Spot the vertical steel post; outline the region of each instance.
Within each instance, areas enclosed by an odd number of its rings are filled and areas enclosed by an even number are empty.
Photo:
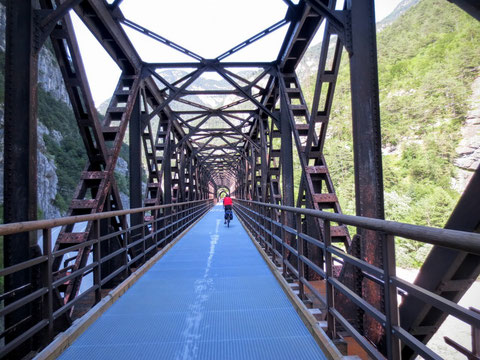
[[[164,187],[164,204],[171,204],[172,200],[172,193],[171,189],[172,183],[171,162],[172,152],[172,146],[174,146],[174,143],[171,139],[165,148],[164,155],[165,160],[163,173],[164,179],[163,183]]]
[[[374,6],[374,0],[356,0],[351,2],[351,28],[352,50],[350,54],[353,130],[354,166],[355,173],[356,215],[361,216],[384,219],[384,209],[381,146],[378,75],[376,37]],[[364,260],[377,266],[382,267],[382,240],[380,235],[374,232],[360,229],[358,231],[361,236],[361,255]],[[363,297],[370,303],[379,309],[382,309],[382,299],[381,288],[369,280],[364,280],[363,289]],[[382,336],[382,329],[380,324],[374,322],[372,318],[367,318],[365,324],[366,336],[375,343],[378,344]]]
[[[297,265],[299,285],[299,295],[300,299],[304,300],[304,285],[302,281],[305,277],[305,268],[303,260],[301,259],[304,255],[304,242],[302,237],[300,236],[302,228],[301,223],[301,215],[297,213],[296,218],[297,241],[298,264]]]
[[[142,133],[140,102],[141,104],[140,94],[138,94],[134,105],[129,123],[129,172],[130,182],[129,186],[130,194],[130,208],[138,208],[142,207],[142,187],[141,170],[142,166],[141,157],[142,152],[141,147],[141,131]],[[140,213],[134,215],[142,215]]]
[[[274,229],[273,225],[274,211],[276,211],[272,208],[270,208],[269,211],[269,223],[268,227],[270,234],[269,232],[268,240],[265,247],[265,251],[267,254],[271,254],[271,246],[273,246],[273,240],[274,242],[273,233],[273,229]]]
[[[145,237],[146,235],[145,230],[145,226],[142,226],[141,229],[141,237],[142,241],[141,245],[142,249],[142,264],[145,264],[146,260],[146,242]]]
[[[288,106],[285,100],[285,96],[280,96],[281,101],[280,106],[281,106],[280,125],[282,152],[281,156],[282,166],[281,165],[282,173],[282,188],[283,192],[282,197],[282,202],[284,206],[294,206],[294,182],[293,159],[293,152],[292,131],[288,111]]]
[[[163,195],[164,193],[163,202],[165,204],[172,204],[172,190],[171,185],[172,183],[171,174],[172,176],[171,167],[172,141],[170,140],[166,145],[164,153],[163,182]],[[168,207],[164,209],[164,217],[165,215],[164,225],[165,227],[169,226],[172,222],[172,207]],[[165,230],[165,245],[169,243],[173,239],[169,237],[173,230],[171,226],[167,229],[169,231]],[[167,242],[167,238],[169,239]]]
[[[251,199],[255,201],[261,201],[261,199],[258,199],[257,195],[256,186],[256,174],[258,169],[257,168],[256,160],[257,154],[256,155],[257,151],[252,145],[251,150],[251,156],[250,160],[251,164],[251,179],[250,183],[251,187],[250,189],[251,193]]]
[[[288,105],[286,101],[286,96],[281,89],[280,100],[280,119],[281,145],[282,150],[281,155],[281,160],[282,164],[281,168],[282,174],[282,202],[284,206],[295,206],[294,199],[294,181],[293,158],[293,151],[292,130],[288,111]],[[282,223],[292,228],[294,227],[295,219],[293,213],[286,213],[284,217],[282,212]],[[288,244],[293,246],[291,233],[283,232],[282,241],[284,241]],[[282,254],[285,252],[282,248]]]
[[[397,287],[392,282],[390,278],[396,276],[395,247],[394,235],[385,235],[385,242],[383,248],[384,287],[385,311],[386,316],[385,331],[387,354],[387,358],[394,360],[401,359],[400,346],[400,341],[393,333],[393,326],[400,326],[397,299]]]
[[[192,201],[195,200],[194,188],[193,183],[194,183],[194,179],[193,170],[194,166],[193,161],[194,163],[194,159],[193,155],[189,157],[188,167],[190,168],[188,169],[189,175],[189,196],[188,201]]]
[[[476,327],[477,326],[472,326],[471,332],[472,342],[472,354],[475,356],[480,357],[480,328]],[[480,310],[470,307],[469,309],[478,313],[480,313]]]
[[[101,248],[100,239],[101,229],[100,220],[95,220],[93,224],[93,231],[95,242],[93,246],[93,259],[96,264],[94,268],[93,275],[94,285],[98,286],[95,291],[95,304],[101,301],[102,276],[101,271],[102,273],[101,254]]]
[[[267,153],[267,145],[266,130],[267,130],[264,124],[264,120],[260,118],[258,120],[260,128],[260,132],[259,136],[260,138],[260,156],[261,162],[260,166],[261,172],[261,199],[258,200],[262,202],[267,202],[267,174],[268,170]]]
[[[282,273],[283,277],[286,277],[287,273],[286,259],[286,255],[287,251],[286,250],[285,245],[287,234],[286,229],[285,231],[285,226],[287,219],[287,213],[284,209],[281,212],[281,241],[282,239],[281,246],[281,255],[282,269]]]
[[[53,275],[52,268],[53,264],[52,247],[52,242],[51,229],[50,228],[46,229],[43,229],[43,255],[48,257],[48,260],[44,264],[42,275],[44,279],[44,285],[48,290],[48,291],[45,297],[45,303],[43,308],[44,316],[48,321],[47,338],[45,341],[48,344],[53,339],[54,333],[53,301]]]
[[[135,101],[129,123],[129,176],[130,204],[130,208],[138,208],[142,207],[142,190],[141,169],[142,165],[141,158],[141,135],[142,131],[141,118],[141,105],[140,91]],[[144,219],[142,213],[130,214],[130,226],[140,225]],[[135,242],[141,234],[141,229],[136,229],[131,232],[131,240]],[[139,245],[134,248],[139,248]]]
[[[38,50],[35,44],[35,24],[32,0],[19,1],[15,0],[8,0],[7,5],[5,79],[4,186],[4,222],[9,223],[36,220],[37,216],[37,88],[38,66]],[[36,244],[36,232],[5,236],[4,241],[4,266],[8,267],[28,260],[30,256],[30,246]],[[5,292],[11,291],[31,282],[30,270],[28,269],[5,277]],[[5,328],[10,328],[30,315],[27,305],[13,312],[5,317]],[[8,343],[25,330],[22,326],[5,338]],[[7,300],[5,305],[15,301],[27,294],[21,290],[17,295]],[[23,350],[28,351],[27,347],[16,354],[20,357]]]
[[[326,277],[325,281],[326,287],[327,313],[328,334],[333,340],[336,336],[335,322],[334,318],[329,310],[335,307],[334,296],[334,290],[333,286],[328,279],[333,278],[333,266],[332,255],[328,248],[331,246],[331,232],[330,221],[326,220],[324,222],[324,239],[325,249],[324,253],[325,255]]]

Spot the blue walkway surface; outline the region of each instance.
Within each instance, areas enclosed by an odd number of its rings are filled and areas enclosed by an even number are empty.
[[[217,205],[63,353],[59,359],[176,359],[180,360],[199,359],[276,359],[326,359],[236,217],[228,228],[223,223],[223,208]]]

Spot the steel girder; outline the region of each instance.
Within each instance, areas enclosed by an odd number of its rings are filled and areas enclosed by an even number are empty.
[[[38,75],[38,59],[39,45],[35,40],[35,33],[36,25],[33,8],[31,1],[7,1],[6,48],[5,85],[5,128],[4,139],[5,143],[4,162],[4,219],[5,223],[36,220],[37,216],[37,97],[36,86]],[[8,267],[29,260],[31,251],[30,246],[36,245],[36,233],[23,233],[6,236],[4,240],[4,267]],[[5,307],[35,290],[32,280],[32,272],[24,271],[5,277],[5,293],[14,294],[5,299]],[[5,317],[5,340],[7,344],[30,327],[29,322],[34,311],[29,307],[23,306]],[[28,351],[28,345],[24,349],[12,356],[23,357]]]
[[[356,215],[384,219],[383,181],[381,147],[379,95],[375,19],[373,1],[369,0],[351,2],[351,30],[352,50],[350,57],[352,104],[353,142],[356,204]],[[370,231],[358,231],[361,244],[361,258],[367,262],[381,267],[383,263],[383,240],[381,236]],[[383,310],[383,296],[382,287],[368,279],[363,279],[362,290],[362,296],[378,309]],[[366,335],[376,344],[380,343],[382,336],[382,326],[372,318],[367,317],[364,322]]]

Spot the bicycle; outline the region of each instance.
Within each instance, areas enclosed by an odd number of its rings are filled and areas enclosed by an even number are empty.
[[[227,226],[228,227],[229,227],[230,221],[233,220],[233,216],[232,211],[231,209],[227,209],[226,211],[225,209],[225,219]]]

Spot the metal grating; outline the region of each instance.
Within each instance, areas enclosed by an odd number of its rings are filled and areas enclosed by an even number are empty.
[[[227,229],[223,224],[223,208],[217,205],[183,238],[61,355],[60,359],[130,359],[134,358],[165,359],[326,359],[323,354],[238,221],[233,221]]]

